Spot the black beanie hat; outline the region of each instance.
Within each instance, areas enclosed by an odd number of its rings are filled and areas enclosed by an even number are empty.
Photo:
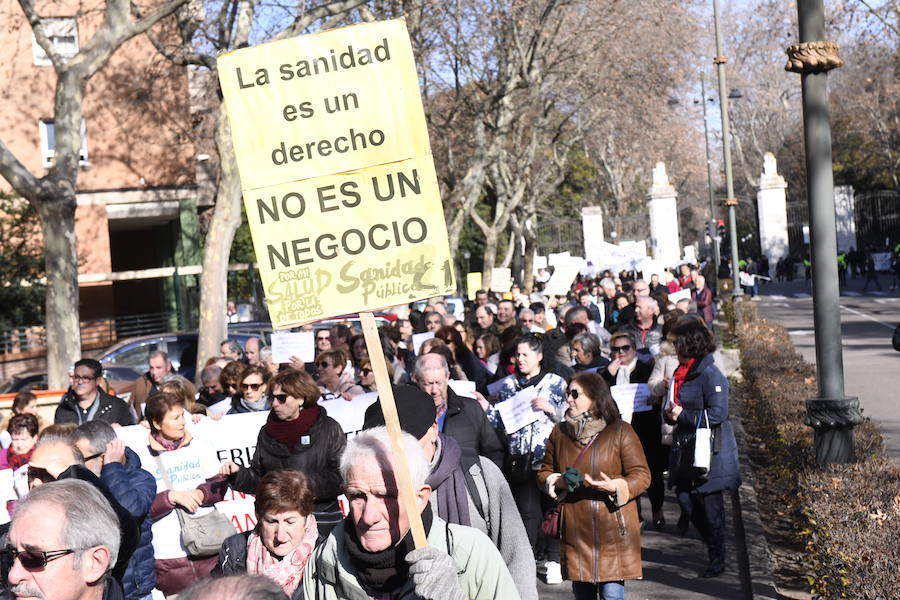
[[[392,387],[394,397],[401,428],[418,439],[422,438],[436,420],[436,408],[432,396],[416,387],[409,385],[397,385]],[[368,407],[365,414],[363,430],[385,425],[385,419],[380,399]]]

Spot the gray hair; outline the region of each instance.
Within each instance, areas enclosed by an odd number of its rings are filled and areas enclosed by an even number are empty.
[[[676,307],[684,302],[686,305],[686,310],[685,308],[686,313],[698,313],[698,306],[695,300],[687,298],[682,298],[676,302]]]
[[[221,342],[220,346],[226,346],[230,352],[238,354],[239,356],[243,356],[243,350],[241,346],[238,342],[234,340],[227,339]]]
[[[154,358],[162,358],[165,363],[169,361],[168,355],[165,351],[157,350],[150,353],[148,357],[148,361]]]
[[[200,379],[201,379],[201,383],[206,384],[219,380],[222,369],[218,365],[213,364],[207,366],[202,369]]]
[[[241,575],[234,575],[217,578],[206,578],[196,582],[178,594],[179,600],[287,600],[287,595],[275,581],[263,575],[256,575],[245,574]]]
[[[87,482],[75,479],[65,479],[38,486],[29,491],[28,495],[17,504],[13,521],[29,510],[39,510],[42,514],[41,504],[53,504],[61,508],[66,520],[59,534],[60,543],[63,548],[75,550],[76,568],[80,565],[82,551],[95,546],[105,546],[110,552],[109,571],[117,562],[121,541],[120,522],[109,502],[97,488]]]
[[[531,314],[533,318],[535,316],[535,312],[529,308],[524,308],[519,311],[518,317],[521,320],[524,314]]]
[[[365,464],[380,465],[383,470],[389,470],[392,474],[394,466],[388,431],[385,425],[364,430],[348,441],[340,463],[340,472],[342,479],[346,482],[349,474],[353,467]],[[416,489],[424,485],[429,472],[429,467],[421,447],[415,437],[406,432],[402,432],[401,443],[407,457],[411,477],[413,485]]]
[[[259,358],[261,362],[267,363],[271,360],[272,356],[272,350],[270,346],[262,345],[259,350]]]
[[[446,360],[444,357],[438,354],[429,354],[427,353],[420,356],[416,361],[413,374],[413,379],[416,381],[421,381],[425,371],[439,370],[443,370],[447,377],[449,378],[450,374],[450,370]],[[440,364],[426,366],[422,366],[424,362],[437,362]],[[425,359],[426,356],[430,358]]]
[[[585,332],[575,336],[572,341],[572,344],[580,343],[584,352],[592,353],[595,358],[601,355],[601,342],[597,336],[589,332]]]
[[[108,443],[112,441],[117,437],[114,429],[108,423],[98,420],[94,420],[83,424],[77,428],[71,433],[70,438],[73,443],[83,439],[87,440],[89,446],[92,454],[95,454],[104,452]]]

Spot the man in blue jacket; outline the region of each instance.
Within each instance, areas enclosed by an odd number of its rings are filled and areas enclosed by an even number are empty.
[[[107,423],[100,421],[90,421],[77,428],[71,435],[71,439],[84,455],[86,467],[101,478],[119,504],[132,515],[140,529],[140,540],[128,564],[122,583],[126,600],[150,600],[152,590],[156,587],[155,567],[149,511],[157,492],[156,479],[147,471],[142,469],[139,457],[116,437],[115,430]]]

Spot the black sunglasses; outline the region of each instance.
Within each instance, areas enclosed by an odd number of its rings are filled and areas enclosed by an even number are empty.
[[[622,345],[624,346],[620,346],[610,347],[611,352],[614,353],[623,352],[627,352],[631,350],[633,346],[629,345]]]
[[[250,390],[257,391],[263,385],[265,384],[261,383],[253,383],[249,384],[243,383],[241,385],[241,389],[244,390]]]
[[[321,361],[316,363],[316,366],[320,368],[328,368],[332,366],[329,362],[325,361]]]
[[[289,395],[285,393],[280,393],[282,394],[273,394],[269,397],[271,397],[273,402],[278,402],[282,403],[286,402],[286,401],[289,396]]]
[[[372,369],[366,368],[361,368],[360,371],[361,376],[367,376],[373,372]]]
[[[567,391],[567,396],[569,396],[577,400],[580,394],[578,390],[576,389],[571,389]]]
[[[85,462],[104,456],[105,452],[104,450],[104,452],[100,452],[83,458]]]
[[[30,465],[27,468],[27,479],[29,483],[36,479],[40,480],[43,484],[57,480],[46,469]]]
[[[0,555],[5,572],[9,572],[18,557],[24,569],[31,571],[46,568],[47,563],[60,557],[75,553],[76,551],[72,549],[59,550],[55,551],[41,551],[29,550],[21,551],[11,548],[7,548],[0,551]]]

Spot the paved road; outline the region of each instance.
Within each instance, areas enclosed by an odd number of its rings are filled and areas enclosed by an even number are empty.
[[[885,436],[887,450],[892,459],[900,462],[900,411],[897,406],[900,399],[900,354],[892,349],[891,338],[894,327],[900,322],[900,290],[889,290],[889,278],[885,276],[880,279],[883,291],[862,291],[863,279],[850,280],[840,296],[845,384],[845,395],[859,397],[864,414],[878,421]],[[812,300],[805,281],[785,282],[762,286],[759,304],[761,315],[786,327],[790,332],[795,345],[807,360],[815,364],[815,338],[813,328]]]

